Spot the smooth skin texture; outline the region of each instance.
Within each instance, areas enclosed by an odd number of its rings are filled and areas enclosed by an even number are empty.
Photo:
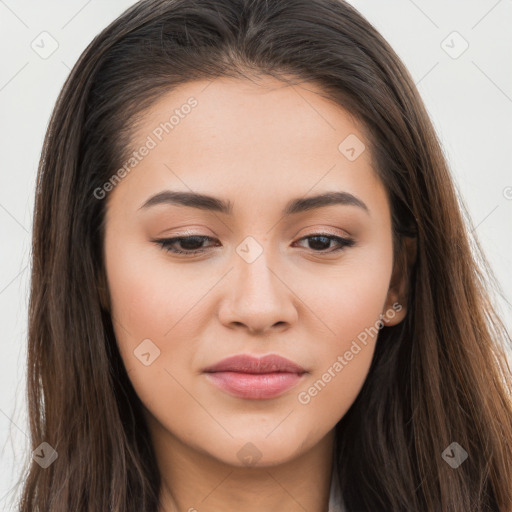
[[[386,190],[375,174],[368,148],[353,162],[338,150],[339,144],[351,133],[367,144],[358,124],[344,109],[320,96],[314,84],[288,85],[269,77],[257,81],[222,78],[185,84],[160,98],[136,127],[132,151],[142,146],[150,135],[158,143],[108,196],[104,254],[111,309],[119,349],[133,386],[143,403],[164,485],[159,512],[176,510],[269,512],[294,511],[326,512],[328,502],[335,426],[354,402],[367,376],[377,337],[369,337],[366,345],[306,404],[299,402],[299,394],[311,388],[351,346],[357,335],[376,324],[383,313],[394,311],[385,323],[391,326],[403,320],[406,310],[400,279],[393,271],[391,216]],[[207,381],[203,369],[233,354],[280,354],[307,369],[299,384],[277,397],[263,401],[233,397]],[[150,197],[167,190],[206,194],[232,203],[232,215],[167,203],[141,208]],[[354,205],[336,204],[284,216],[282,212],[289,201],[332,191],[351,193],[365,203],[369,211]],[[199,102],[160,142],[151,134],[192,96]],[[202,243],[174,243],[173,248],[185,250],[202,246],[203,252],[190,256],[168,252],[154,240],[180,236],[211,236]],[[147,338],[159,348],[161,354],[147,367],[133,353]],[[249,235],[262,249],[261,255],[249,264],[236,250]],[[306,238],[324,235],[353,238],[354,244],[336,252],[337,240]],[[250,450],[261,458],[249,466],[242,456]],[[395,301],[403,305],[399,312],[391,310]]]

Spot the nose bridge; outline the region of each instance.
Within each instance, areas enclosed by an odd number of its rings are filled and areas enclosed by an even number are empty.
[[[280,266],[273,257],[274,251],[269,246],[268,237],[261,237],[259,242],[255,237],[247,237],[237,246],[234,261],[234,272],[227,292],[221,317],[224,323],[230,323],[243,324],[252,331],[263,331],[277,324],[293,322],[295,311],[291,298],[287,295],[291,293],[283,283],[283,277],[278,277]]]
[[[279,289],[278,280],[274,274],[272,254],[272,250],[269,245],[268,237],[260,237],[257,239],[252,236],[247,236],[239,245],[236,249],[237,257],[235,261],[236,270],[235,275],[237,291],[242,294],[241,299],[249,297],[257,301],[261,299],[268,304],[276,301],[282,290]]]

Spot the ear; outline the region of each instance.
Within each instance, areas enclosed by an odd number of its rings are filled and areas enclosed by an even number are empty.
[[[98,276],[97,281],[97,288],[99,296],[101,308],[106,311],[110,313],[110,299],[108,287],[106,278],[105,273],[103,269],[101,269]]]
[[[402,236],[399,253],[394,266],[387,297],[381,319],[384,326],[393,326],[403,321],[407,313],[407,308],[408,298],[410,291],[410,279],[411,269],[416,261],[417,251],[417,241],[416,237]]]

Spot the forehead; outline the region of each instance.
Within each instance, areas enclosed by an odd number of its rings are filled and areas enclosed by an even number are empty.
[[[319,87],[310,83],[291,85],[272,78],[261,78],[255,83],[247,80],[219,77],[212,81],[202,81],[187,83],[160,97],[144,116],[144,121],[135,132],[135,139],[143,140],[146,135],[153,134],[160,142],[173,144],[173,152],[176,157],[185,151],[190,158],[190,150],[199,146],[208,151],[207,157],[224,156],[232,160],[241,156],[246,159],[250,155],[265,159],[268,152],[274,159],[285,152],[288,160],[292,154],[298,158],[314,156],[317,162],[323,149],[327,159],[344,138],[350,135],[356,136],[361,140],[365,138],[361,132],[358,121],[339,105],[321,96]]]
[[[292,85],[270,78],[262,78],[255,82],[223,77],[210,81],[189,82],[160,97],[144,115],[134,131],[129,154],[145,146],[152,147],[123,180],[131,183],[130,189],[140,195],[168,188],[187,190],[230,198],[236,208],[244,195],[244,201],[257,197],[270,203],[274,197],[288,196],[298,197],[322,190],[343,190],[356,195],[383,194],[383,188],[373,168],[368,143],[359,122],[339,105],[323,97],[318,86],[310,83]]]

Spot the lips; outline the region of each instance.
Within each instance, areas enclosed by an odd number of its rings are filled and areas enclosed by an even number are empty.
[[[260,358],[248,355],[238,355],[223,360],[216,364],[205,369],[204,372],[209,382],[231,395],[241,398],[259,400],[275,398],[296,385],[307,371],[292,361],[277,355],[268,355]]]
[[[210,373],[231,371],[232,372],[258,374],[280,372],[296,373],[299,374],[305,373],[306,370],[299,365],[287,359],[277,355],[269,355],[258,358],[250,355],[238,355],[227,358],[212,366],[203,371]]]

